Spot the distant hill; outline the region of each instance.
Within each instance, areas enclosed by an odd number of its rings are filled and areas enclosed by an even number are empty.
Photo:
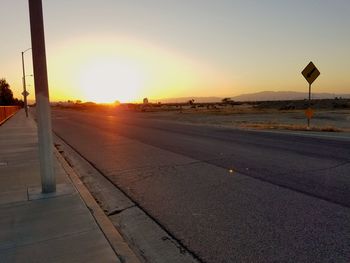
[[[182,103],[187,102],[192,99],[196,100],[193,102],[198,103],[202,103],[215,102],[219,102],[223,99],[220,97],[180,97],[178,98],[168,98],[156,100],[152,100],[151,98],[151,102],[155,103],[159,102],[166,103]]]
[[[307,99],[308,97],[308,93],[301,92],[285,91],[263,91],[263,92],[244,94],[230,98],[233,100],[238,101],[264,101],[285,100],[300,100]],[[332,99],[335,97],[350,98],[350,94],[345,94],[323,93],[312,93],[312,99]]]
[[[264,91],[262,92],[246,94],[230,97],[233,101],[266,101],[287,100],[302,100],[308,98],[308,93],[304,92],[282,91]],[[150,100],[154,103],[160,102],[165,103],[180,103],[187,102],[192,99],[194,99],[196,103],[221,102],[224,97],[180,97],[178,98],[168,98],[156,100]],[[335,97],[350,98],[350,94],[321,93],[312,93],[312,99],[332,99]]]

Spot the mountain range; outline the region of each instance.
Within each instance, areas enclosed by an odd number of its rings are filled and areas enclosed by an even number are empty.
[[[231,99],[235,101],[263,101],[284,100],[302,100],[308,98],[308,93],[304,92],[284,91],[264,91],[262,92],[252,93],[229,97]],[[221,101],[225,97],[180,97],[178,98],[172,98],[160,99],[155,101],[151,100],[153,102],[157,102],[159,101],[163,103],[177,103],[186,102],[192,99],[196,102],[200,103],[217,102]],[[311,96],[312,99],[332,99],[336,97],[346,98],[350,98],[350,94],[322,93],[312,93]]]

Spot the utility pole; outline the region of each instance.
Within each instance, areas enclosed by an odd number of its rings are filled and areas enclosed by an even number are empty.
[[[27,119],[28,117],[28,112],[27,97],[28,95],[26,89],[26,81],[25,76],[26,78],[25,71],[24,54],[27,51],[31,49],[32,48],[28,48],[28,49],[22,52],[21,51],[22,57],[22,67],[23,75],[22,79],[23,83],[23,90],[24,104],[25,112]]]
[[[28,0],[29,5],[32,51],[34,76],[36,103],[36,108],[38,127],[39,154],[40,164],[40,169],[42,188],[42,193],[50,193],[56,191],[56,180],[53,167],[53,146],[51,122],[51,116],[49,98],[48,83],[45,44],[43,19],[42,4],[42,0]]]

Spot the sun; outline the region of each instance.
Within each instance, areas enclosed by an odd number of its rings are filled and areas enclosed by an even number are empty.
[[[128,102],[138,100],[140,96],[140,94],[145,82],[145,76],[140,65],[130,60],[124,58],[116,57],[106,58],[108,57],[102,57],[100,58],[95,58],[85,62],[81,67],[79,71],[79,84],[82,96],[85,101],[91,101],[101,103],[111,103],[117,100],[123,102]]]

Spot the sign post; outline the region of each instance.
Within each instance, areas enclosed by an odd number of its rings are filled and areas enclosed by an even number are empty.
[[[22,58],[22,67],[23,75],[22,79],[23,83],[23,90],[22,94],[24,98],[24,105],[26,117],[28,118],[28,113],[27,96],[30,94],[27,94],[26,87],[26,81],[25,76],[26,78],[25,72],[24,55],[25,52],[31,49],[32,48],[29,48],[25,50],[26,51],[21,52]]]
[[[305,78],[309,84],[309,91],[308,108],[305,112],[305,114],[307,118],[307,128],[309,131],[310,127],[310,121],[314,113],[314,112],[311,107],[311,86],[312,84],[317,78],[320,74],[319,70],[316,67],[313,63],[314,62],[310,62],[301,73]]]
[[[42,0],[29,0],[29,8],[31,33],[32,51],[34,75],[35,86],[36,106],[38,129],[39,155],[41,180],[42,186],[42,193],[50,193],[56,191],[56,180],[53,165],[53,144],[51,122],[51,117],[49,99],[48,82],[46,58],[44,31],[42,5]]]

